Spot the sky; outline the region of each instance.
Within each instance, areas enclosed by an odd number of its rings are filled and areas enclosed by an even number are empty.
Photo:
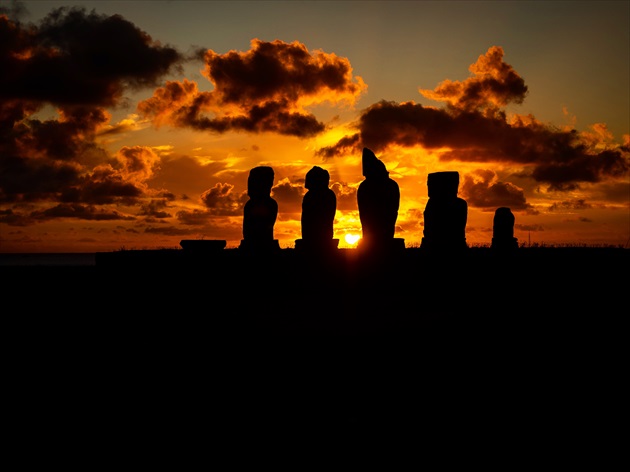
[[[272,196],[280,207],[273,234],[282,248],[291,248],[301,236],[300,216],[305,174],[316,165],[327,170],[338,201],[334,229],[340,247],[355,247],[361,231],[355,192],[362,181],[362,148],[371,148],[401,189],[396,234],[410,248],[422,244],[428,173],[456,170],[461,178],[457,195],[468,203],[466,241],[470,247],[491,245],[495,209],[509,206],[515,217],[514,234],[520,244],[630,246],[630,1],[338,1],[150,1],[0,1],[0,253],[95,252],[128,249],[178,248],[182,239],[221,239],[231,248],[240,245],[249,170],[265,164],[275,169]]]

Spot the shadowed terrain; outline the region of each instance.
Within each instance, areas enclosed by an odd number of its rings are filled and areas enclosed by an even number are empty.
[[[136,328],[186,336],[222,333],[236,335],[284,334],[291,335],[351,335],[416,334],[433,328],[511,330],[523,332],[581,328],[615,323],[624,315],[623,302],[627,289],[630,250],[617,248],[521,248],[510,251],[499,251],[488,248],[472,248],[453,254],[431,253],[419,248],[410,248],[379,254],[366,254],[354,249],[334,249],[324,254],[282,249],[265,254],[252,254],[239,249],[215,249],[208,251],[193,249],[139,250],[96,253],[96,266],[74,267],[7,267],[8,293],[28,291],[22,302],[30,308],[30,318],[44,324],[53,323],[52,329],[67,323],[75,329],[81,325],[99,332],[122,333]]]
[[[590,451],[594,444],[613,442],[603,418],[615,417],[625,339],[629,249],[565,248],[524,248],[505,252],[472,248],[458,255],[440,256],[415,247],[367,258],[357,250],[334,250],[326,257],[285,249],[261,256],[236,249],[188,249],[97,252],[96,265],[71,267],[4,267],[6,297],[13,300],[3,312],[4,332],[9,341],[10,368],[18,371],[16,387],[27,418],[38,422],[41,433],[55,438],[58,423],[91,433],[74,440],[89,452],[95,437],[109,439],[112,431],[134,444],[139,431],[153,442],[189,431],[189,422],[208,421],[227,438],[246,431],[263,437],[271,427],[325,434],[326,440],[345,446],[349,438],[399,433],[402,446],[411,442],[410,427],[424,427],[436,438],[452,433],[453,426],[468,436],[482,424],[514,432],[492,443],[513,448],[536,428],[536,441],[556,445],[557,435]],[[320,343],[331,336],[338,341]]]

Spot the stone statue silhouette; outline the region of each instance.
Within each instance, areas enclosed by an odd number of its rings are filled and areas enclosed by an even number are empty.
[[[508,207],[500,207],[495,210],[493,222],[493,234],[491,248],[494,249],[505,250],[518,249],[518,240],[514,236],[514,228],[515,218],[510,208]]]
[[[337,240],[333,240],[334,229],[333,227],[337,203],[336,196],[333,190],[329,188],[330,175],[328,171],[318,166],[314,166],[307,173],[305,179],[305,187],[307,191],[303,197],[302,203],[301,226],[302,240],[296,240],[296,248],[302,249],[326,249],[336,247]]]
[[[362,173],[365,178],[360,184],[357,191],[357,199],[359,215],[362,227],[362,239],[360,243],[361,247],[368,250],[390,248],[394,242],[395,228],[400,200],[400,190],[398,184],[390,177],[383,162],[379,160],[371,150],[363,147],[362,158]]]
[[[467,248],[465,231],[467,220],[467,202],[458,196],[459,173],[455,171],[429,173],[427,181],[429,198],[424,211],[424,227],[421,248],[431,250],[458,250]]]
[[[278,203],[270,196],[274,181],[274,172],[272,167],[266,166],[259,166],[251,169],[248,178],[248,186],[247,191],[249,198],[244,207],[243,220],[243,239],[239,248],[258,250],[279,248],[278,241],[274,239],[274,227],[278,213]]]

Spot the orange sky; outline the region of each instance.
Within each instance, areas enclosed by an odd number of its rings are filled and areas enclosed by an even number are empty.
[[[490,245],[494,212],[500,206],[510,207],[516,218],[515,235],[521,243],[609,245],[628,245],[630,238],[630,133],[615,136],[606,122],[577,126],[578,118],[564,107],[565,121],[556,125],[519,110],[532,92],[524,76],[511,65],[510,52],[499,44],[489,44],[460,65],[459,79],[443,78],[429,87],[418,85],[404,101],[370,96],[370,77],[354,67],[351,58],[295,40],[250,38],[249,46],[218,52],[206,46],[172,46],[122,16],[78,9],[54,10],[38,22],[22,21],[16,8],[0,10],[0,243],[0,252],[81,252],[178,247],[181,239],[226,239],[228,247],[237,247],[242,237],[242,216],[248,171],[258,165],[272,165],[276,175],[272,195],[280,207],[274,234],[282,247],[291,247],[300,236],[300,217],[305,175],[315,164],[328,170],[337,199],[335,235],[346,248],[345,234],[361,235],[355,193],[361,181],[361,149],[369,146],[382,161],[402,192],[396,234],[410,247],[419,245],[422,238],[427,173],[448,170],[460,173],[459,196],[468,202],[467,242],[471,245]]]

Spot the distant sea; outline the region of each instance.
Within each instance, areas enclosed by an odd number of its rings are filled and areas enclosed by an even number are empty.
[[[96,253],[4,253],[0,253],[0,267],[15,266],[96,266]]]

